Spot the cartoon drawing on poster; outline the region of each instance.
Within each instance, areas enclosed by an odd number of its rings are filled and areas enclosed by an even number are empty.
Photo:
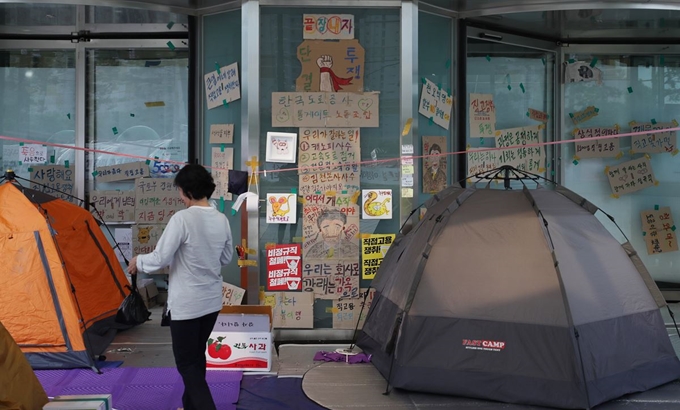
[[[362,279],[374,279],[380,265],[396,236],[395,234],[363,234],[361,239],[362,251]]]
[[[212,174],[216,188],[212,195],[212,198],[222,198],[225,200],[232,200],[232,194],[228,192],[229,170],[233,169],[233,164],[234,148],[212,147],[211,152],[211,156]]]
[[[453,100],[451,95],[429,80],[425,79],[422,87],[421,98],[419,104],[419,114],[431,119],[436,124],[447,130],[449,129]]]
[[[576,128],[571,132],[575,139],[584,140],[575,142],[575,159],[590,158],[598,158],[615,157],[621,153],[619,142],[619,138],[603,139],[589,141],[587,139],[611,135],[614,136],[619,134],[620,129],[617,124],[612,127],[604,127]]]
[[[31,189],[48,194],[72,203],[80,204],[80,201],[73,197],[75,170],[74,168],[67,168],[62,165],[34,165],[27,170],[30,172],[30,185]]]
[[[591,67],[589,63],[582,61],[570,62],[568,61],[563,63],[564,67],[565,77],[564,83],[568,83],[590,81],[597,81],[600,85],[602,82],[602,72],[599,68]]]
[[[293,133],[273,132],[267,132],[266,153],[266,162],[296,163],[297,141],[297,134]]]
[[[469,117],[470,137],[475,138],[492,137],[495,132],[495,126],[496,120],[495,107],[492,94],[484,94],[470,93],[469,96],[470,100],[470,104],[468,109],[469,113]]]
[[[260,304],[272,307],[273,328],[301,328],[308,329],[313,328],[314,314],[313,315],[314,293],[310,292],[260,292]]]
[[[333,329],[356,329],[358,320],[358,329],[362,329],[364,323],[373,301],[375,292],[375,288],[360,288],[358,298],[353,300],[333,300],[333,305],[330,309],[333,315]]]
[[[153,252],[166,226],[165,224],[155,224],[151,225],[145,224],[137,224],[132,226],[132,255],[135,256],[141,254],[147,254]],[[168,268],[167,267],[155,272],[148,272],[151,274],[163,274],[168,272]]]
[[[654,177],[653,171],[648,155],[643,157],[612,166],[605,167],[605,173],[608,177],[611,189],[614,197],[638,191],[648,187],[658,185],[658,181]]]
[[[297,47],[297,57],[302,67],[300,76],[296,79],[296,91],[301,92],[363,92],[364,61],[365,51],[357,39],[352,40],[343,40],[330,42],[321,40],[305,40]]]
[[[297,220],[297,195],[288,193],[268,193],[266,201],[266,222],[276,224],[295,224]]]
[[[343,208],[304,203],[303,208],[303,258],[318,259],[358,259],[360,254],[358,232],[359,234],[359,215],[355,204]]]
[[[677,150],[676,135],[676,131],[661,131],[665,129],[678,128],[678,122],[674,119],[672,122],[664,123],[649,122],[639,123],[633,121],[628,124],[631,126],[631,132],[636,133],[636,132],[653,131],[659,130],[660,132],[645,134],[631,136],[631,153],[672,153]]]
[[[323,92],[272,92],[272,127],[341,127],[345,128],[368,127],[379,127],[379,92],[352,93],[348,92],[329,93]]]
[[[392,192],[391,188],[386,190],[362,190],[362,199],[363,219],[392,219]]]
[[[238,63],[234,63],[204,75],[205,91],[208,109],[212,109],[224,105],[241,98],[240,93],[240,87],[238,69]]]
[[[267,291],[295,291],[301,289],[302,268],[300,263],[301,261],[301,244],[283,244],[267,248]]]
[[[303,39],[338,40],[354,39],[354,16],[349,14],[303,14]]]
[[[645,210],[641,212],[642,226],[642,232],[644,236],[647,247],[647,251],[649,255],[678,251],[678,247],[677,238],[675,232],[675,227],[670,207],[657,207],[653,210]]]
[[[545,151],[542,146],[536,146],[543,140],[542,135],[545,125],[540,123],[539,125],[499,130],[495,131],[495,139],[496,147],[501,148],[507,148],[498,151],[498,165],[510,165],[522,171],[533,172],[544,172]]]
[[[90,194],[90,203],[94,205],[92,212],[95,217],[100,217],[105,222],[123,222],[134,221],[135,217],[135,191],[110,191],[92,191]]]
[[[447,158],[444,154],[447,148],[446,141],[446,137],[425,136],[422,138],[423,148],[422,152],[426,155],[423,159],[423,193],[435,193],[445,189],[447,182]]]
[[[298,173],[303,174],[313,172],[337,171],[354,172],[359,172],[361,159],[360,152],[360,128],[300,128],[300,136],[298,160]]]

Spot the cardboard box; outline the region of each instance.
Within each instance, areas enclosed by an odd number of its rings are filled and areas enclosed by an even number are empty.
[[[111,394],[93,394],[91,395],[60,395],[53,398],[49,404],[53,404],[53,407],[45,407],[45,408],[66,409],[74,408],[75,409],[93,409],[112,410],[113,407]],[[81,405],[78,403],[85,403],[85,407],[67,407],[70,406],[76,406]],[[54,406],[60,405],[63,407],[54,407]]]
[[[143,299],[147,308],[147,309],[156,306],[157,303],[156,298],[159,294],[158,289],[153,278],[148,278],[146,279],[138,279],[137,283],[139,292]]]
[[[106,404],[101,401],[53,401],[46,404],[42,409],[51,410],[57,409],[62,410],[106,410]]]
[[[225,306],[221,311],[208,341],[205,353],[208,370],[242,370],[270,371],[272,364],[272,310],[270,306],[241,305],[239,306]]]

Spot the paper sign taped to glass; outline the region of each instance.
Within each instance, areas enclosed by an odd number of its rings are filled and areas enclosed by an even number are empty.
[[[296,79],[296,91],[303,92],[362,92],[364,80],[364,61],[365,51],[357,39],[352,40],[342,40],[333,42],[318,40],[305,40],[298,46],[297,57],[302,67],[300,76]]]
[[[340,92],[333,93],[317,92],[273,92],[272,97],[272,127],[379,127],[379,92],[366,92],[362,93]]]

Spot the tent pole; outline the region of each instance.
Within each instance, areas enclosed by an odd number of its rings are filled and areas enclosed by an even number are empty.
[[[675,319],[674,314],[668,304],[666,304],[669,314],[674,324],[674,326],[679,337],[680,337],[680,330],[679,330]]]
[[[350,343],[349,351],[352,352],[356,344],[357,339],[358,329],[361,318],[361,316],[366,305],[367,296],[368,296],[372,287],[369,284],[369,287],[366,292],[364,296],[364,299],[361,307],[359,316],[355,327],[353,336],[352,341],[351,345]]]

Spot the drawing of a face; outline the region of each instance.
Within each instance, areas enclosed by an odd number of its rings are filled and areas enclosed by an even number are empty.
[[[278,155],[286,155],[289,153],[288,148],[288,141],[284,139],[276,139],[272,141],[272,143],[275,147]]]
[[[269,306],[275,307],[276,305],[276,295],[273,295],[269,296],[265,295],[264,305]]]
[[[432,155],[428,157],[428,166],[434,170],[435,170],[439,167],[440,163],[441,156],[438,154],[441,154],[441,149],[438,144],[433,144],[430,149],[428,153],[430,155]]]
[[[140,244],[145,244],[149,242],[150,238],[150,230],[154,227],[147,227],[143,228],[139,228],[138,236],[138,240]]]
[[[344,227],[346,223],[346,215],[339,211],[333,210],[329,211],[325,211],[317,218],[317,224],[320,232],[325,242],[329,244],[337,244],[341,241],[344,231]]]

